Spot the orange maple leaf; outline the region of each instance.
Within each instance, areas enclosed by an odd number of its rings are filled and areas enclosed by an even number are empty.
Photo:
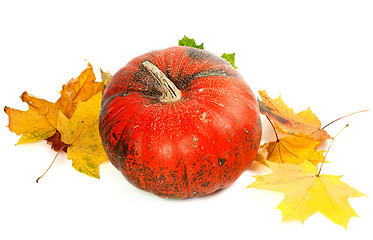
[[[63,85],[61,92],[60,90],[61,97],[57,100],[56,104],[62,112],[66,117],[71,118],[77,106],[78,102],[83,102],[87,100],[99,92],[104,90],[106,81],[100,82],[95,82],[96,78],[91,64],[89,62],[87,68],[76,78],[71,79],[68,83]],[[102,71],[101,72],[103,74],[107,74]]]

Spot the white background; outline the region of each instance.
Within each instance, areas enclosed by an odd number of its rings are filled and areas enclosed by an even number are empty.
[[[17,97],[24,91],[53,102],[57,100],[62,85],[73,77],[77,77],[90,60],[99,79],[99,68],[114,73],[131,59],[148,51],[174,46],[185,35],[205,43],[205,49],[216,54],[235,52],[238,69],[254,91],[265,88],[272,98],[281,94],[284,101],[297,112],[310,106],[324,124],[346,114],[364,109],[372,109],[373,51],[373,1],[316,0],[310,1],[155,1],[45,1],[13,1],[0,2],[0,31],[1,109],[5,106],[26,110],[27,106]],[[37,185],[35,181],[49,165],[55,154],[44,142],[15,147],[19,137],[7,129],[8,120],[5,113],[0,114],[1,150],[0,187],[0,239],[245,239],[285,238],[290,239],[372,239],[373,208],[372,131],[373,115],[371,111],[344,119],[327,128],[333,136],[346,124],[351,124],[336,140],[327,158],[330,163],[323,168],[323,173],[345,175],[342,180],[369,196],[348,201],[361,217],[351,219],[347,231],[319,214],[312,216],[303,224],[296,222],[281,224],[281,212],[275,209],[282,199],[282,194],[245,188],[254,181],[253,175],[267,171],[256,164],[250,171],[244,173],[231,187],[206,197],[183,200],[166,200],[133,188],[109,162],[100,166],[101,179],[97,180],[76,172],[63,154],[59,156],[52,168]],[[264,123],[265,140],[270,134],[270,127]]]

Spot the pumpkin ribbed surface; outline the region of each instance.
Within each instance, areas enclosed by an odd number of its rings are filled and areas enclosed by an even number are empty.
[[[231,184],[251,165],[260,142],[261,134],[261,127],[257,102],[252,92],[239,73],[226,61],[206,51],[188,47],[173,47],[167,49],[149,52],[132,60],[115,74],[104,92],[100,117],[100,133],[104,147],[111,162],[134,186],[162,197],[183,198],[206,195]],[[154,81],[155,75],[150,72],[145,62],[155,66],[169,79],[180,92],[180,99],[168,102],[161,101],[164,92],[158,81]]]

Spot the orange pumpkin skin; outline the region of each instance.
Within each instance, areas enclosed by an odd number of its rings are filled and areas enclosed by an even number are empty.
[[[162,197],[173,198],[184,198],[202,196],[214,192],[231,184],[246,170],[250,167],[259,147],[262,132],[257,101],[249,87],[238,72],[226,61],[206,51],[188,47],[173,47],[162,50],[149,52],[132,60],[115,74],[108,85],[103,96],[99,127],[103,145],[111,162],[134,186]],[[151,62],[168,77],[181,92],[181,99],[171,102],[160,102],[162,91],[152,75],[144,66],[145,61]]]

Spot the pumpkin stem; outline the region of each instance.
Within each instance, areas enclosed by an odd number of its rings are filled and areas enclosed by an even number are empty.
[[[180,91],[171,80],[169,80],[165,74],[158,68],[152,63],[149,61],[144,61],[142,64],[151,74],[161,87],[162,95],[160,98],[161,103],[162,102],[173,102],[179,100],[181,97],[181,93]]]

